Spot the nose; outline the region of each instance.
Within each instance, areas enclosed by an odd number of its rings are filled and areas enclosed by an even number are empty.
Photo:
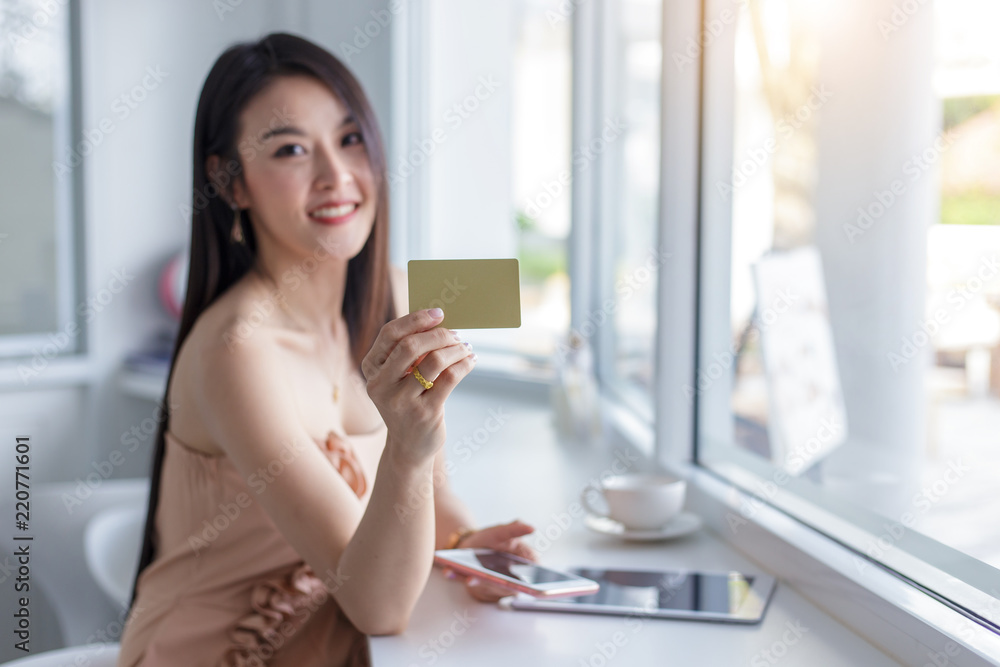
[[[353,183],[354,177],[347,161],[336,149],[326,146],[316,148],[316,183],[319,189],[337,190],[343,186]]]

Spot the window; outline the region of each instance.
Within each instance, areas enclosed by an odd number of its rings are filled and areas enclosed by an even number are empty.
[[[80,298],[74,288],[73,193],[79,178],[79,166],[91,147],[80,144],[73,147],[71,115],[70,26],[72,3],[49,3],[33,0],[6,0],[0,3],[0,143],[4,146],[3,172],[0,176],[0,282],[7,287],[0,294],[0,356],[35,356],[23,381],[30,382],[31,370],[46,366],[52,358],[79,350],[82,333],[73,304]]]
[[[574,159],[581,170],[599,158],[598,186],[594,190],[593,206],[600,214],[595,220],[597,280],[593,307],[575,321],[581,335],[593,329],[599,350],[600,380],[651,425],[653,421],[654,360],[658,269],[666,258],[658,250],[658,221],[660,151],[661,3],[655,0],[622,0],[605,3],[600,32],[604,72],[599,93],[600,123],[591,123],[592,137],[574,152]],[[612,326],[601,326],[606,318]]]
[[[497,368],[523,376],[550,376],[568,332],[588,344],[598,362],[595,373],[625,406],[652,424],[657,273],[665,258],[657,250],[660,144],[661,7],[657,0],[624,0],[587,4],[540,0],[487,4],[437,0],[423,7],[416,22],[427,30],[410,48],[416,62],[427,61],[422,76],[429,92],[417,106],[427,109],[427,119],[407,131],[415,139],[403,161],[410,176],[394,179],[397,191],[423,178],[426,201],[414,206],[422,194],[411,193],[405,214],[421,232],[409,245],[411,258],[519,257],[521,270],[522,328],[465,332],[481,356],[481,369]]]
[[[427,146],[419,164],[410,165],[426,179],[427,200],[423,216],[413,222],[422,232],[411,248],[409,256],[440,259],[482,257],[517,257],[520,263],[522,320],[520,329],[474,330],[463,333],[481,356],[480,368],[535,376],[551,372],[551,359],[557,343],[569,328],[569,279],[567,273],[567,239],[570,228],[572,93],[571,48],[571,22],[556,0],[523,0],[507,3],[467,3],[454,0],[437,0],[424,6],[426,68],[428,121],[416,133],[414,147]]]
[[[1000,160],[1000,50],[989,28],[1000,17],[995,3],[972,0],[913,3],[911,11],[870,3],[835,3],[822,0],[753,0],[737,4],[708,2],[705,9],[704,146],[701,198],[698,365],[690,390],[697,400],[698,461],[755,494],[819,528],[857,551],[859,568],[882,564],[994,624],[999,620],[984,609],[999,598],[1000,531],[990,519],[1000,511],[994,489],[1000,477],[995,435],[1000,416],[996,379],[1000,365],[1000,235],[1000,191],[993,166]],[[730,528],[737,533],[755,511],[750,505],[731,515]]]

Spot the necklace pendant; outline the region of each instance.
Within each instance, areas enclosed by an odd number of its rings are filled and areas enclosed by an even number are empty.
[[[333,399],[334,403],[339,401],[340,390],[339,385],[334,385],[333,392]]]

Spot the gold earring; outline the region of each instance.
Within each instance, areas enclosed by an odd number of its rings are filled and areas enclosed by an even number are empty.
[[[233,208],[234,212],[234,222],[231,234],[231,242],[242,244],[245,242],[241,222],[241,212],[239,208],[234,206]]]

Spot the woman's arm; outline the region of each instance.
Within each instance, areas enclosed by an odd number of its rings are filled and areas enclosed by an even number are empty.
[[[385,325],[364,364],[370,392],[388,427],[388,438],[366,510],[295,417],[297,410],[283,381],[279,342],[267,329],[259,329],[230,350],[222,340],[201,355],[197,402],[209,432],[247,480],[253,501],[259,501],[286,538],[326,585],[350,620],[365,634],[387,634],[402,631],[431,570],[435,536],[434,503],[420,503],[402,518],[397,511],[432,486],[435,455],[444,441],[443,406],[452,389],[473,368],[471,357],[446,329],[432,329],[437,322],[425,310]],[[420,368],[435,380],[433,390],[425,392],[405,371],[415,359],[427,355]]]
[[[435,549],[446,548],[451,537],[457,530],[473,528],[473,519],[468,510],[459,498],[451,491],[447,474],[444,447],[435,455],[433,471],[434,487]],[[405,316],[408,311],[408,292],[406,271],[392,264],[389,271],[397,318]]]

